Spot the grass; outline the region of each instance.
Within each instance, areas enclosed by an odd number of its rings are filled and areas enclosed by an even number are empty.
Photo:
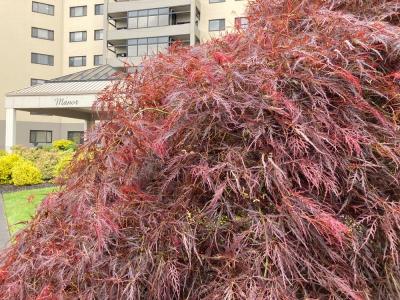
[[[47,195],[51,192],[55,190],[54,186],[49,188],[45,188],[30,190],[16,192],[3,194],[4,202],[4,208],[10,231],[11,235],[15,234],[19,230],[25,227],[26,223],[25,222],[29,221],[34,215],[38,206]]]

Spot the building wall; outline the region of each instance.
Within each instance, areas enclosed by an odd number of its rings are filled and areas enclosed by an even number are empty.
[[[66,0],[63,9],[63,14],[64,32],[62,44],[63,55],[64,59],[62,65],[62,71],[64,75],[81,71],[86,69],[95,67],[94,64],[94,55],[103,55],[103,40],[94,40],[94,31],[96,30],[103,29],[103,15],[95,15],[95,4],[103,4],[104,0]],[[86,67],[69,67],[69,56],[86,56]],[[77,6],[81,6],[86,4],[87,8],[87,16],[81,17],[70,17],[70,7]],[[69,42],[69,32],[86,31],[87,33],[87,40],[83,42]]]
[[[209,3],[209,0],[199,0],[196,4],[200,11],[201,15],[199,24],[198,28],[200,35],[200,41],[203,42],[210,40],[212,38],[218,37],[228,32],[232,31],[235,27],[235,17],[246,17],[246,9],[249,1],[243,0],[225,0],[224,2],[216,3]],[[225,31],[217,31],[209,32],[209,20],[213,20],[216,19],[225,19]]]
[[[55,6],[54,16],[32,12],[32,0],[0,0],[0,39],[3,43],[0,52],[0,149],[4,149],[5,137],[5,113],[4,104],[5,96],[8,92],[24,88],[31,85],[31,78],[47,80],[85,69],[93,67],[93,55],[102,54],[102,41],[94,41],[94,29],[102,28],[103,16],[94,16],[94,4],[101,4],[103,0],[37,0],[39,2],[50,4]],[[53,116],[31,115],[27,112],[17,111],[17,143],[29,144],[29,130],[36,130],[50,128],[53,132],[53,138],[65,137],[68,127],[72,130],[79,128],[83,129],[84,123],[80,120]],[[31,52],[54,55],[54,66],[31,64]],[[31,33],[32,27],[54,30],[54,41],[32,38]],[[69,30],[87,30],[87,42],[73,44],[69,42]],[[68,64],[68,56],[79,56],[87,54],[87,66],[80,68],[70,68]],[[88,5],[87,17],[69,18],[69,6]],[[57,134],[57,128],[61,128],[63,133]]]

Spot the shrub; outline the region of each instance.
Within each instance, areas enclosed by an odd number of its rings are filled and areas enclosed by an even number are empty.
[[[74,154],[73,152],[68,152],[61,155],[61,156],[57,164],[55,165],[54,170],[54,177],[57,177],[61,175],[67,169],[71,162],[73,158]]]
[[[395,25],[398,21],[398,1],[361,0],[252,0],[250,5],[249,28],[202,45],[186,48],[174,45],[170,51],[144,63],[143,70],[112,86],[100,96],[96,106],[104,119],[88,134],[88,140],[80,151],[93,152],[93,159],[74,162],[62,190],[46,199],[30,226],[19,234],[16,242],[0,259],[0,299],[7,299],[249,299],[400,299],[399,282],[400,207],[399,54],[400,29]]]
[[[63,151],[71,149],[74,150],[76,149],[76,145],[73,141],[67,140],[54,140],[52,144],[53,148]]]
[[[55,168],[57,164],[64,155],[64,153],[69,152],[73,152],[73,150],[71,149],[64,151],[59,151],[53,148],[31,148],[20,146],[16,146],[12,149],[14,153],[19,155],[25,159],[30,161],[36,165],[39,169],[42,175],[42,180],[48,180],[53,178],[55,173]]]
[[[0,184],[11,184],[12,182],[12,169],[17,162],[23,159],[20,156],[16,154],[7,154],[9,155],[1,156],[0,159]]]
[[[18,153],[22,157],[27,160],[31,161],[37,167],[38,167],[43,177],[41,178],[44,180],[48,180],[54,177],[54,171],[55,167],[62,156],[62,152],[57,151],[53,149],[33,148],[20,147],[18,148],[14,148],[12,152]]]
[[[30,185],[38,184],[42,182],[42,175],[39,169],[31,162],[24,160],[21,159],[15,163],[12,169],[12,180],[13,184],[17,186]]]
[[[7,155],[7,152],[4,150],[0,150],[0,157],[3,156]]]

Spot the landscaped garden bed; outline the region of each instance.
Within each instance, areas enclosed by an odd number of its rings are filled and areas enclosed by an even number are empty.
[[[0,152],[0,192],[14,191],[24,189],[43,187],[50,186],[53,179],[61,174],[67,168],[75,153],[76,147],[74,142],[67,140],[56,140],[51,146],[28,148],[29,147],[17,146],[13,147],[12,153]]]

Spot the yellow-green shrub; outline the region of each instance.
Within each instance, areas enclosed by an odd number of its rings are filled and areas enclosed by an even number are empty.
[[[14,165],[12,169],[12,181],[14,185],[18,186],[38,184],[42,182],[42,175],[40,171],[32,162],[25,160],[18,160]]]
[[[76,144],[72,141],[63,139],[59,140],[55,140],[52,144],[53,148],[63,151],[71,149],[75,149],[76,148]]]
[[[56,177],[61,175],[65,169],[69,166],[71,161],[72,161],[74,154],[73,152],[70,152],[63,154],[54,169],[54,176]]]
[[[22,157],[16,154],[8,154],[10,155],[1,156],[0,159],[0,184],[8,184],[12,183],[12,170],[14,166],[17,162],[22,160]]]
[[[4,150],[0,150],[0,157],[3,156],[7,155],[7,152]]]
[[[42,174],[42,180],[48,180],[54,177],[54,169],[62,155],[62,152],[56,150],[51,148],[31,148],[20,146],[16,146],[12,149],[14,153],[19,154],[23,158],[32,162],[38,167]]]

